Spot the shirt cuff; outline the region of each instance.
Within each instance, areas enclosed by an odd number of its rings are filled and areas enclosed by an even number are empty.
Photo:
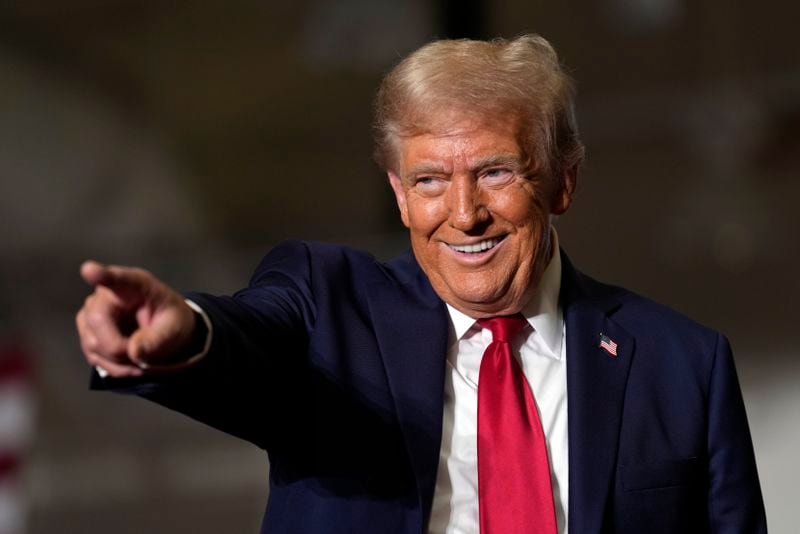
[[[141,362],[137,362],[138,367],[149,372],[167,372],[180,370],[191,366],[206,356],[209,351],[211,345],[213,329],[212,324],[209,317],[199,305],[190,299],[185,299],[186,304],[196,313],[200,316],[206,328],[206,337],[201,351],[186,360],[174,364],[158,365],[152,365]],[[108,372],[100,366],[95,366],[95,369],[100,378],[107,378]]]

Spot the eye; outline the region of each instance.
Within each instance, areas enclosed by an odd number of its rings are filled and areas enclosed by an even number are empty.
[[[415,178],[413,184],[415,190],[419,193],[425,196],[435,196],[443,193],[448,183],[444,179],[434,176],[420,176]]]
[[[504,167],[499,167],[495,168],[491,168],[486,170],[480,175],[480,179],[485,183],[489,185],[503,185],[513,180],[514,174],[512,170]]]

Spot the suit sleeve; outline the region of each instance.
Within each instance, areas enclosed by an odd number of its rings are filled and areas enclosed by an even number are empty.
[[[715,534],[759,534],[767,532],[765,514],[750,434],[743,401],[729,343],[726,338],[720,335],[717,341],[716,353],[709,386],[709,432],[708,437],[709,459],[709,513],[710,531]]]
[[[219,297],[198,293],[186,294],[204,310],[213,325],[213,334],[208,354],[195,365],[177,372],[151,375],[135,379],[101,378],[94,372],[91,387],[138,395],[182,413],[218,429],[268,449],[273,435],[291,431],[297,419],[287,407],[299,407],[303,402],[303,377],[307,368],[306,351],[316,312],[312,299],[310,257],[307,246],[299,242],[290,242],[278,246],[265,256],[252,278],[249,286],[230,297]]]

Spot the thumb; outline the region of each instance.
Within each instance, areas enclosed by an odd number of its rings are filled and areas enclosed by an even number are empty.
[[[144,368],[153,358],[153,353],[158,351],[158,336],[154,336],[152,332],[152,327],[140,327],[129,337],[127,350],[129,358],[137,365]]]
[[[191,356],[188,352],[194,325],[194,315],[190,308],[180,300],[180,304],[157,313],[152,322],[139,328],[129,337],[127,350],[129,358],[140,367],[145,368],[149,366],[170,365],[179,363]]]

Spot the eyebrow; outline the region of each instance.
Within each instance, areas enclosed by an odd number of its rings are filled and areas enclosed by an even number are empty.
[[[471,162],[470,167],[470,171],[474,172],[488,167],[503,166],[511,167],[513,170],[518,171],[522,166],[522,162],[519,155],[509,153],[507,154],[496,154],[483,157]]]
[[[423,162],[415,166],[408,170],[407,175],[409,177],[418,175],[423,174],[440,174],[448,172],[443,164],[437,162],[432,161],[428,162]]]

